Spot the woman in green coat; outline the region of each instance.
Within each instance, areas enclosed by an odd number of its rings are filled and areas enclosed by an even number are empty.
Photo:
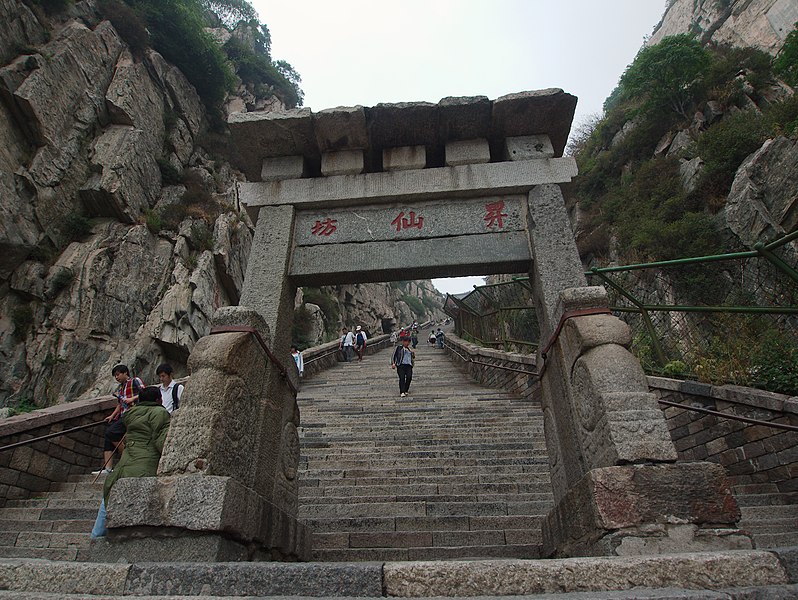
[[[100,537],[106,534],[105,521],[105,509],[107,505],[110,491],[117,480],[124,477],[138,477],[155,476],[170,422],[170,415],[161,403],[161,394],[158,387],[150,386],[140,392],[137,404],[125,412],[123,417],[126,428],[125,448],[121,458],[113,472],[107,476],[104,484],[103,499],[91,537]]]

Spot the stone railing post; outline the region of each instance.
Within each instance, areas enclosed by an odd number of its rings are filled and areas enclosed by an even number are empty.
[[[200,560],[307,559],[310,551],[309,532],[297,521],[299,440],[297,430],[299,418],[295,395],[281,372],[281,366],[268,359],[263,347],[252,333],[234,332],[205,336],[197,343],[188,361],[192,375],[185,388],[180,410],[175,411],[156,477],[119,479],[111,492],[108,509],[109,544],[98,546],[95,559],[170,561]],[[268,345],[270,339],[268,326],[258,313],[246,307],[227,307],[218,310],[213,323],[217,326],[247,326],[256,329]]]
[[[632,339],[627,325],[610,314],[598,314],[608,309],[606,291],[599,287],[587,287],[559,187],[552,185],[535,187],[529,194],[530,240],[533,254],[532,279],[541,330],[541,349],[547,348],[546,357],[539,356],[545,432],[556,504],[543,523],[545,556],[614,555],[751,548],[750,538],[733,527],[740,515],[722,468],[706,462],[676,463],[676,452],[655,397],[649,393],[642,367],[628,349]]]

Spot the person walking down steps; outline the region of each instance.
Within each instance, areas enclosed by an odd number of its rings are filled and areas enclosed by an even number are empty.
[[[412,380],[413,365],[415,356],[415,351],[409,347],[411,341],[409,336],[403,336],[401,339],[401,345],[396,348],[393,354],[391,362],[391,367],[396,370],[399,378],[400,397],[405,397],[408,395],[410,384]]]

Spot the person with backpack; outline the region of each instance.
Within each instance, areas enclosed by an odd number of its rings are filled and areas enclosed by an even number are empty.
[[[437,343],[437,348],[442,349],[444,348],[444,343],[445,335],[440,326],[435,334],[435,339]]]
[[[366,346],[367,336],[365,332],[359,324],[356,328],[355,343],[355,352],[357,353],[359,362],[362,361]]]
[[[156,373],[161,382],[159,387],[162,400],[162,404],[170,414],[175,410],[179,408],[180,400],[184,387],[182,384],[176,383],[172,377],[173,369],[170,364],[164,363],[157,366]]]
[[[412,380],[412,373],[415,354],[414,350],[409,347],[411,341],[409,336],[403,336],[401,339],[402,346],[397,346],[393,354],[391,362],[391,367],[397,371],[399,378],[400,397],[405,397],[408,395],[410,384]]]
[[[131,376],[129,368],[123,364],[117,364],[112,369],[112,374],[118,385],[117,391],[113,394],[117,401],[117,405],[113,413],[104,419],[108,424],[105,433],[103,463],[99,470],[91,472],[94,474],[109,475],[112,471],[112,464],[113,456],[116,451],[122,452],[124,448],[125,425],[122,417],[138,400],[139,393],[145,386],[140,378]]]
[[[128,477],[155,477],[170,423],[170,416],[162,404],[162,394],[156,386],[149,386],[142,389],[138,396],[138,402],[125,412],[122,418],[126,427],[127,443],[121,458],[115,470],[106,477],[103,488],[103,498],[91,534],[92,539],[106,536],[106,510],[111,490],[118,479]]]

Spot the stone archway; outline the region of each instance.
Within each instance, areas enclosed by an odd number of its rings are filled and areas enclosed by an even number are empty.
[[[220,311],[218,325],[251,327],[270,342],[276,356],[287,356],[296,286],[529,271],[543,340],[549,340],[542,382],[547,443],[556,503],[543,528],[548,555],[595,555],[750,547],[750,541],[732,528],[739,514],[720,467],[707,463],[679,464],[661,412],[636,359],[628,352],[629,328],[608,313],[604,288],[587,287],[559,186],[576,175],[575,160],[562,156],[577,99],[559,89],[509,95],[491,102],[485,97],[444,99],[438,104],[416,103],[333,109],[314,114],[310,110],[232,115],[230,125],[248,182],[240,184],[240,198],[256,226],[240,307]],[[277,558],[306,556],[308,535],[296,520],[297,411],[295,393],[273,361],[266,361],[252,335],[231,331],[201,340],[191,357],[192,378],[169,437],[156,479],[119,481],[122,491],[109,507],[111,531],[119,548],[143,547],[134,535],[143,527],[160,526],[150,533],[168,540],[192,539],[196,556],[206,560],[257,558],[262,551]],[[148,509],[131,515],[115,508],[133,495],[148,498]],[[174,555],[179,541],[162,551]]]

